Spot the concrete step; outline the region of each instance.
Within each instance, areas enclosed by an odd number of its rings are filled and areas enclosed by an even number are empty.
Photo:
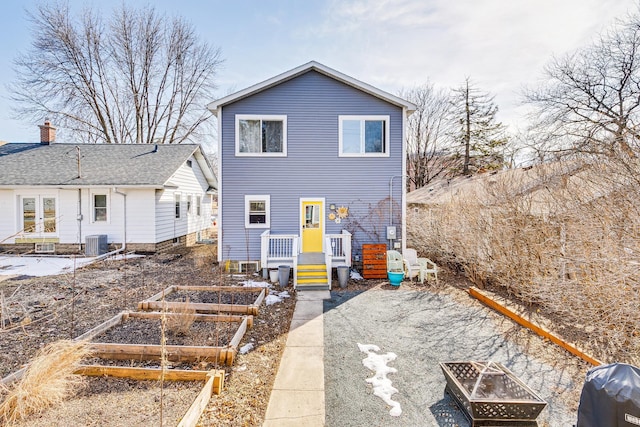
[[[322,283],[300,283],[300,280],[295,288],[299,291],[312,290],[330,290],[329,286],[326,282]]]

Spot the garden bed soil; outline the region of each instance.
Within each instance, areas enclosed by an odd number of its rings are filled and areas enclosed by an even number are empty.
[[[227,346],[240,326],[239,322],[196,322],[190,326],[187,334],[176,333],[170,329],[165,332],[166,345],[191,346],[211,346],[218,347]],[[103,333],[95,337],[91,342],[130,344],[137,344],[160,345],[162,337],[162,319],[143,319],[129,318],[123,322],[110,328]]]
[[[7,325],[0,332],[0,376],[4,377],[20,369],[46,344],[62,339],[73,339],[123,311],[137,311],[137,303],[165,289],[171,284],[182,284],[206,286],[236,286],[246,280],[262,281],[260,277],[232,275],[221,272],[213,262],[216,249],[214,245],[200,245],[190,248],[176,248],[170,252],[145,257],[102,261],[60,276],[8,278],[0,275],[0,294]],[[207,362],[187,364],[183,367],[199,370],[223,369],[226,373],[223,393],[212,398],[202,419],[203,425],[237,425],[258,426],[262,424],[295,304],[295,293],[289,288],[292,297],[270,306],[261,305],[260,313],[240,344],[254,343],[254,349],[246,354],[237,354],[233,367]],[[23,426],[77,425],[90,426],[138,426],[159,425],[160,406],[163,408],[164,425],[176,425],[175,421],[185,413],[203,386],[205,382],[164,382],[164,398],[161,403],[159,382],[103,378],[87,378],[89,387],[75,390],[76,396],[61,405],[47,410],[24,421]],[[121,362],[88,359],[83,363],[117,364]],[[141,362],[140,366],[158,366],[158,362]],[[0,401],[5,395],[0,390]]]

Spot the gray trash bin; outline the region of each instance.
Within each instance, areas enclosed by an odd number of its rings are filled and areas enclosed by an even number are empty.
[[[337,269],[337,275],[340,288],[346,288],[348,282],[349,274],[349,267],[345,266],[338,266]]]
[[[288,286],[289,279],[290,273],[290,267],[285,265],[286,266],[280,266],[278,267],[279,277],[279,282],[280,286],[284,287]]]

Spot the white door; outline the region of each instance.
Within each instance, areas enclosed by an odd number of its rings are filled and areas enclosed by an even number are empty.
[[[21,224],[22,230],[25,234],[52,235],[56,235],[57,231],[57,202],[54,196],[39,195],[37,196],[21,196]]]

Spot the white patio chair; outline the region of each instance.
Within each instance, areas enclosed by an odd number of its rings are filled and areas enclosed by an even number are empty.
[[[416,249],[406,248],[403,255],[404,261],[404,265],[407,277],[411,280],[415,277],[423,284],[426,278],[428,280],[429,275],[433,275],[437,284],[438,279],[437,276],[438,268],[434,262],[427,258],[422,257],[418,258]]]
[[[401,272],[404,270],[403,265],[403,258],[401,253],[397,251],[393,250],[387,250],[387,271],[392,271]]]

